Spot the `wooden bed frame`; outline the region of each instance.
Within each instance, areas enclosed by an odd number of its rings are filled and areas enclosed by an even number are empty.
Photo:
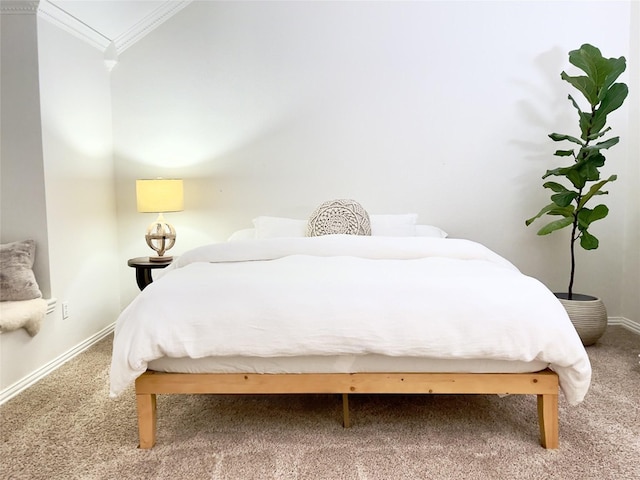
[[[205,374],[167,373],[148,371],[136,379],[135,386],[136,391],[140,448],[147,449],[152,448],[156,442],[156,394],[315,394],[326,393],[343,394],[343,423],[346,428],[350,426],[348,400],[348,395],[361,393],[380,394],[390,393],[403,394],[536,394],[541,446],[548,449],[558,449],[558,406],[559,384],[557,374],[547,369],[536,373],[352,373],[302,374]]]

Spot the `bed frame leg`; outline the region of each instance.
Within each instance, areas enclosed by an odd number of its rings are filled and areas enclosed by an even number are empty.
[[[156,444],[156,394],[137,394],[138,429],[139,435],[139,448],[144,449],[150,449]]]
[[[558,407],[558,394],[543,394],[537,396],[538,414],[538,418],[540,430],[540,442],[543,447],[549,449],[557,449],[559,442]]]
[[[351,424],[350,425],[349,407],[349,403],[348,394],[342,394],[343,412],[343,427],[346,428],[350,428]]]

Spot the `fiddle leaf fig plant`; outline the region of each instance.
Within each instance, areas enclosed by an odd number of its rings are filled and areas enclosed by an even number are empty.
[[[588,103],[588,108],[583,111],[573,96],[569,93],[568,98],[578,114],[580,137],[552,132],[549,136],[555,142],[568,142],[567,146],[557,150],[553,155],[571,160],[569,165],[549,170],[541,178],[556,177],[565,180],[564,184],[557,181],[546,181],[542,186],[552,191],[550,203],[542,208],[539,213],[525,222],[527,226],[537,219],[546,216],[559,217],[539,229],[537,235],[545,235],[567,227],[571,228],[570,245],[571,267],[568,290],[568,300],[572,299],[576,263],[575,258],[575,245],[578,240],[581,247],[586,250],[598,249],[599,241],[589,230],[593,222],[605,218],[609,212],[608,207],[601,203],[591,208],[591,202],[601,195],[609,194],[602,188],[617,179],[616,174],[602,180],[599,169],[605,165],[605,158],[602,151],[611,148],[619,142],[619,136],[604,138],[612,128],[606,126],[607,116],[622,105],[628,94],[628,86],[623,83],[614,83],[626,68],[626,58],[604,58],[599,49],[589,44],[584,44],[577,50],[569,51],[569,62],[587,75],[571,76],[563,71],[561,77],[582,94]]]

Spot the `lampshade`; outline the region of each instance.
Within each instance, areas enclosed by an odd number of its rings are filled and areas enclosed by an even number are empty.
[[[183,180],[179,179],[165,179],[159,178],[147,180],[136,180],[136,188],[137,208],[138,212],[147,212],[158,213],[158,219],[148,227],[145,237],[147,245],[156,252],[158,256],[150,256],[149,260],[153,262],[168,262],[172,260],[172,256],[168,256],[164,253],[174,246],[176,238],[176,232],[173,226],[165,221],[163,216],[163,212],[175,212],[184,210]]]
[[[136,186],[137,208],[138,212],[150,212],[154,213],[183,211],[184,208],[183,179],[159,179],[146,179],[136,180]]]

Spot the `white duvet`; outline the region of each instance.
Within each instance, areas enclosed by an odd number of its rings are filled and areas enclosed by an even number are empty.
[[[582,401],[590,385],[591,369],[587,354],[562,305],[542,283],[523,274],[508,261],[478,243],[465,240],[416,237],[374,237],[331,235],[311,238],[286,238],[215,244],[194,249],[179,257],[122,312],[116,324],[111,371],[111,396],[117,396],[147,368],[148,362],[161,357],[253,356],[264,357],[379,354],[393,356],[451,359],[540,360],[559,374],[561,388],[570,404]]]

